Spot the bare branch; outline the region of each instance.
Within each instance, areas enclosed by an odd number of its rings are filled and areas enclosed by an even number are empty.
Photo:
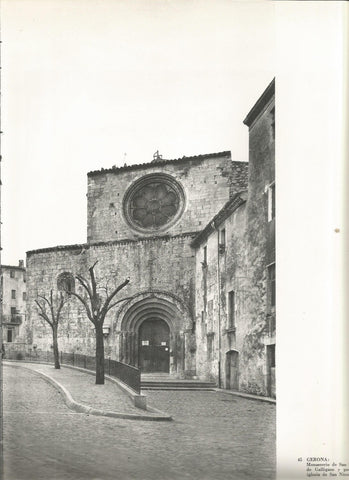
[[[66,298],[65,300],[61,291],[60,296],[60,302],[57,311],[55,323],[57,324],[59,323],[61,311],[66,301]]]
[[[53,324],[55,322],[55,318],[53,304],[53,291],[51,288],[50,293],[50,307]]]
[[[90,321],[94,324],[95,324],[95,321],[90,309],[84,298],[80,296],[80,295],[76,293],[71,291],[70,294],[71,295],[72,295],[79,299],[80,301],[84,306],[86,310],[87,315]]]
[[[39,298],[42,298],[46,303],[47,301],[47,303],[50,307],[50,302],[49,301],[46,297],[42,295],[38,295]]]
[[[124,282],[117,287],[109,296],[106,300],[102,309],[101,313],[101,317],[104,318],[108,310],[109,305],[112,300],[118,292],[128,284],[130,280],[128,277]]]
[[[39,315],[40,316],[53,328],[53,325],[48,316],[43,306],[36,300],[35,301],[35,302],[38,306],[40,310]]]
[[[92,294],[93,295],[87,280],[81,275],[79,274],[77,274],[76,277],[79,282],[82,286],[87,292],[89,297],[92,298]]]
[[[93,266],[89,268],[90,278],[91,278],[92,290],[93,297],[95,297],[97,296],[96,285],[96,281],[94,272],[94,268],[98,261],[96,261]]]
[[[131,299],[133,297],[126,297],[124,298],[119,300],[114,303],[107,308],[107,312],[108,312],[114,307],[118,304],[124,301]]]

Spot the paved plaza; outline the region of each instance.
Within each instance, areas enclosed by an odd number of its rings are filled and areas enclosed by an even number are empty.
[[[31,371],[20,368],[4,366],[4,434],[5,480],[131,480],[200,479],[206,480],[233,479],[273,479],[275,475],[275,405],[214,392],[162,391],[147,391],[148,404],[173,416],[173,422],[164,422],[118,419],[77,413],[68,409],[57,390]]]

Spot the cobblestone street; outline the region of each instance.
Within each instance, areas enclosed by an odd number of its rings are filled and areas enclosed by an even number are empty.
[[[66,407],[59,393],[42,379],[28,370],[4,367],[4,434],[5,480],[85,480],[133,479],[137,480],[192,479],[216,480],[221,479],[272,479],[275,475],[275,405],[213,392],[197,392],[147,391],[148,404],[173,415],[174,422],[157,422],[125,420],[87,415],[73,412]]]

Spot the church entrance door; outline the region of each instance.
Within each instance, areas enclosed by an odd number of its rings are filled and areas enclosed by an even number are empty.
[[[170,355],[169,348],[169,342],[170,332],[167,324],[164,320],[154,318],[146,320],[142,323],[139,329],[139,366],[142,372],[169,372],[169,359]]]

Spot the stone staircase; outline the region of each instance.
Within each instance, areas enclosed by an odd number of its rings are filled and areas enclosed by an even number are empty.
[[[172,377],[167,374],[141,374],[141,390],[170,390],[203,391],[212,391],[216,388],[216,384],[213,382],[190,379],[191,380],[177,379]]]

